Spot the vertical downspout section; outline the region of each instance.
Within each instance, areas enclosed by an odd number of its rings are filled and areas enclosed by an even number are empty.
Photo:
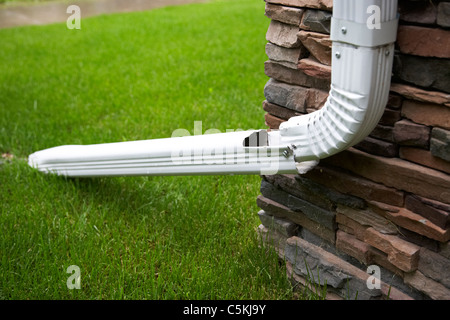
[[[282,123],[278,132],[272,135],[279,134],[282,144],[292,145],[294,159],[298,163],[317,160],[328,157],[356,144],[365,138],[376,126],[384,111],[388,98],[398,20],[397,15],[397,0],[334,0],[331,33],[330,37],[333,42],[332,51],[332,71],[331,88],[327,101],[321,109],[310,114],[291,118],[286,122]]]

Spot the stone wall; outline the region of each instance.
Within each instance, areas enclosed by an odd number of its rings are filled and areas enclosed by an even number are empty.
[[[257,199],[261,223],[257,232],[286,262],[288,275],[298,288],[313,283],[327,287],[326,299],[450,299],[450,17],[450,2],[433,0],[399,0],[400,21],[390,96],[385,112],[378,125],[364,141],[341,153],[321,161],[316,168],[304,175],[275,175],[262,177],[261,192]],[[263,105],[266,123],[271,129],[277,129],[280,123],[294,116],[313,112],[322,106],[328,95],[331,71],[331,42],[329,38],[332,0],[266,0],[266,16],[271,19],[267,34],[265,73],[270,79],[264,88],[265,100]]]

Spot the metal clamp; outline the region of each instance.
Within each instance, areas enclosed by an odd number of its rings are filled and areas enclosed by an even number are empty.
[[[336,19],[338,18],[331,18],[331,27],[330,40],[352,44],[356,46],[375,47],[384,45],[395,42],[397,33],[398,19],[380,23],[380,29],[371,29],[364,23],[358,23],[346,20]]]

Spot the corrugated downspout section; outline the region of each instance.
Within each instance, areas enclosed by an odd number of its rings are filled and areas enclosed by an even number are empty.
[[[384,111],[389,92],[395,40],[396,31],[397,1],[387,0],[334,0],[332,29],[331,37],[333,41],[332,54],[332,75],[331,88],[327,102],[320,110],[304,116],[293,117],[286,122],[281,124],[280,129],[281,140],[287,141],[291,140],[295,158],[297,162],[321,159],[330,156],[358,143],[366,137],[376,126]],[[378,26],[373,24],[380,22]],[[373,36],[373,40],[367,39]]]
[[[283,150],[278,148],[270,150],[266,147],[246,148],[243,143],[250,136],[256,136],[261,131],[243,131],[239,132],[233,132],[168,138],[89,145],[68,145],[51,148],[35,152],[29,156],[29,165],[43,172],[75,177],[124,176],[155,175],[161,176],[168,175],[204,175],[227,174],[271,174],[295,172],[295,164],[292,158],[287,158],[282,155]],[[257,145],[256,141],[248,141],[248,145]]]

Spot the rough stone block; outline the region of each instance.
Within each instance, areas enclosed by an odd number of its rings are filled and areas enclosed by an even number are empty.
[[[381,140],[373,138],[369,136],[354,146],[354,148],[376,155],[386,157],[396,157],[398,154],[398,146],[394,143]]]
[[[433,156],[430,151],[422,149],[405,147],[400,147],[399,152],[400,158],[413,162],[444,172],[450,175],[450,162],[444,160],[440,158]]]
[[[421,87],[425,87],[443,91],[449,94],[450,90],[450,59],[446,59],[423,57],[401,54],[395,55],[393,71],[394,77]]]
[[[359,240],[364,241],[364,238],[365,232],[368,227],[360,224],[347,216],[339,212],[337,212],[336,217],[336,223],[337,223],[339,227],[337,228],[341,229],[341,226],[345,226],[341,230],[344,231],[348,233],[349,234],[353,235]]]
[[[440,158],[447,161],[450,161],[450,145],[436,139],[432,138],[430,141],[430,150],[432,155]]]
[[[301,238],[309,242],[310,243],[322,248],[323,249],[334,254],[337,254],[337,252],[335,244],[335,234],[334,235],[334,241],[332,242],[331,242],[306,228],[300,228],[299,231],[296,236]]]
[[[433,128],[431,136],[430,146],[430,150],[433,156],[435,156],[450,162],[450,131],[439,128]]]
[[[326,193],[318,192],[313,188],[308,187],[308,183],[302,183],[296,179],[297,175],[291,174],[286,174],[282,175],[277,175],[265,176],[266,180],[276,186],[291,194],[316,205],[326,210],[334,211],[335,205],[331,199],[332,198],[327,197]]]
[[[300,47],[301,43],[297,36],[298,31],[300,27],[287,24],[275,20],[271,20],[269,27],[266,34],[266,40],[272,43],[282,47],[289,48],[293,48]]]
[[[371,137],[385,141],[390,142],[394,142],[394,136],[393,131],[394,127],[391,126],[377,125],[374,129],[369,135]]]
[[[448,288],[450,288],[450,260],[436,253],[425,248],[420,248],[420,258],[418,268],[419,271],[426,276],[434,280],[439,282]]]
[[[440,243],[439,246],[439,254],[448,259],[450,259],[450,243],[448,242],[444,243]]]
[[[345,299],[334,292],[328,287],[324,291],[324,287],[317,285],[311,284],[305,277],[301,276],[294,272],[292,265],[289,261],[285,261],[286,267],[286,273],[287,277],[291,282],[295,291],[299,291],[303,294],[305,292],[312,292],[316,295],[321,299],[330,300],[343,300]]]
[[[438,201],[421,197],[414,195],[414,196],[426,205],[448,212],[450,212],[450,204],[443,203]]]
[[[301,8],[308,7],[306,8],[320,9],[330,11],[332,10],[332,0],[312,0],[314,1],[308,0],[267,0],[266,2],[277,4]]]
[[[437,24],[443,27],[450,27],[450,2],[440,2],[437,7]]]
[[[306,107],[308,113],[308,110],[313,110],[315,111],[321,109],[324,105],[328,97],[328,91],[325,91],[312,88],[309,88],[308,91],[306,98],[307,98],[307,102]]]
[[[396,236],[383,234],[377,231],[373,228],[368,228],[365,233],[364,241],[374,247],[386,253],[388,257],[388,261],[403,271],[408,272],[416,270],[418,265],[419,257],[419,251],[420,247],[401,239]]]
[[[393,273],[393,274],[402,278],[404,273],[403,271],[391,263],[388,259],[388,255],[375,247],[369,246],[369,254],[370,264],[374,264],[379,266]],[[383,279],[385,279],[384,275],[382,274]]]
[[[303,9],[284,6],[276,5],[270,3],[266,3],[265,10],[265,15],[270,19],[279,21],[286,24],[290,24],[295,26],[299,26],[304,10]]]
[[[271,103],[266,100],[266,101],[263,102],[263,109],[267,112],[276,117],[285,120],[287,120],[292,117],[302,115],[302,113],[281,106]]]
[[[426,149],[428,149],[431,130],[429,127],[422,125],[417,124],[407,120],[402,120],[395,123],[394,130],[394,138],[397,143],[401,145],[414,146]]]
[[[269,42],[266,44],[265,51],[267,55],[270,60],[275,61],[286,66],[290,68],[297,69],[299,59],[307,55],[308,53],[306,49],[302,46],[298,48],[286,48],[278,46]]]
[[[386,108],[379,122],[379,124],[383,125],[392,126],[398,121],[401,119],[401,115],[400,111],[396,110],[391,110],[393,109]]]
[[[407,195],[405,201],[405,208],[420,215],[436,225],[437,226],[443,229],[450,228],[450,210],[445,211],[437,208],[433,206],[427,205],[425,202],[421,201],[422,197],[415,196],[411,195]]]
[[[367,300],[376,297],[381,297],[381,291],[378,289],[368,289],[367,280],[370,275],[338,257],[298,237],[292,237],[287,240],[286,245],[285,254],[286,260],[291,263],[295,273],[307,278],[312,282],[323,286],[326,282],[327,287],[336,291],[339,296],[350,299]]]
[[[397,189],[406,191],[427,198],[450,204],[450,180],[445,173],[418,165],[398,158],[388,158],[371,155],[353,148],[347,150],[320,161],[324,164],[340,167],[371,180]]]
[[[404,228],[400,226],[398,226],[399,234],[398,234],[400,238],[412,243],[413,243],[421,247],[424,247],[430,250],[437,252],[439,251],[439,241],[432,239],[417,233]]]
[[[342,231],[352,235],[355,236],[355,232],[354,232],[353,228],[351,228],[347,226],[340,223],[339,219],[341,219],[338,217],[343,215],[337,214],[336,217],[336,221],[338,225],[338,230],[342,230]],[[343,218],[346,219],[346,217]]]
[[[331,67],[323,64],[312,58],[304,58],[299,61],[298,65],[298,69],[302,70],[304,73],[308,75],[316,78],[327,79],[331,80]]]
[[[261,184],[260,191],[263,196],[287,207],[291,210],[293,210],[288,207],[288,201],[289,193],[286,192],[280,188],[262,179]],[[264,210],[266,209],[262,208],[260,208]]]
[[[402,115],[407,118],[417,123],[418,123],[430,126],[436,126],[441,127],[446,129],[450,129],[450,108],[441,105],[418,102],[411,100],[404,100],[402,108]]]
[[[344,194],[340,192],[335,191],[321,184],[296,174],[295,179],[311,193],[321,195],[322,198],[328,199],[335,205],[342,205],[357,209],[364,209],[366,206],[365,201],[357,197],[348,194]],[[334,211],[334,208],[330,209]]]
[[[397,110],[401,108],[402,102],[403,100],[401,96],[394,94],[390,93],[389,96],[387,104],[387,107],[391,109]]]
[[[257,199],[257,205],[268,213],[278,217],[284,218],[293,222],[310,231],[319,237],[325,240],[330,243],[335,244],[335,232],[329,229],[310,219],[303,214],[299,212],[295,212],[283,205],[275,201],[260,195]]]
[[[372,201],[368,202],[370,208],[371,208],[376,212],[386,218],[390,220],[399,226],[422,235],[429,238],[442,242],[446,242],[450,240],[450,229],[442,229],[423,217],[405,208],[387,208],[388,206]]]
[[[397,42],[400,52],[413,55],[427,57],[450,58],[450,31],[438,28],[433,28],[418,26],[400,25],[398,29]]]
[[[330,34],[331,22],[331,18],[332,14],[330,12],[319,10],[315,10],[307,9],[304,13],[301,21],[300,28],[305,30],[317,32],[321,33]]]
[[[321,248],[345,261],[358,268],[362,270],[366,270],[367,265],[361,262],[361,261],[354,257],[337,248],[335,244],[331,244],[322,239],[306,229],[302,228],[297,236],[316,246]],[[354,237],[353,235],[350,236]]]
[[[359,240],[355,237],[342,231],[338,230],[336,237],[336,248],[349,255],[355,258],[365,264],[370,264],[371,260],[370,259],[370,246],[362,241]]]
[[[395,92],[408,99],[417,101],[422,102],[450,107],[450,94],[444,93],[443,92],[426,90],[415,87],[408,85],[396,83],[392,83],[390,90],[393,92]]]
[[[430,299],[421,292],[404,283],[403,276],[404,272],[400,271],[399,273],[392,271],[386,268],[379,264],[380,267],[381,279],[391,286],[392,286],[391,294],[389,300],[417,300]],[[397,293],[394,292],[393,289],[398,289],[402,295],[403,298],[396,299]],[[372,247],[370,249],[378,250]]]
[[[450,290],[441,284],[427,277],[417,270],[417,271],[409,273],[405,273],[404,277],[405,283],[410,285],[418,290],[423,292],[427,295],[432,299],[437,300],[450,300]]]
[[[266,113],[265,116],[265,124],[271,129],[278,129],[281,123],[286,121],[283,119],[281,119],[268,113]]]
[[[264,95],[268,102],[302,113],[306,113],[307,97],[307,88],[299,86],[292,85],[277,81],[271,78],[266,84],[264,88]]]
[[[390,221],[384,218],[369,208],[362,210],[357,210],[346,206],[338,205],[337,212],[342,214],[353,220],[359,224],[367,228],[372,227],[379,232],[385,234],[393,235],[397,234],[397,227]]]
[[[404,193],[394,188],[388,187],[348,172],[338,169],[327,167],[321,165],[310,171],[304,175],[305,177],[345,194],[353,195],[360,198],[378,201],[397,206],[403,206],[404,200]]]
[[[321,63],[326,65],[331,66],[331,49],[332,43],[328,35],[323,34],[315,32],[305,31],[303,30],[298,33],[298,38],[301,42],[308,50],[311,54],[315,58]]]
[[[264,226],[270,230],[273,230],[286,237],[291,237],[297,234],[298,227],[296,224],[288,220],[270,215],[263,210],[259,210],[258,215],[261,222]]]
[[[289,194],[288,201],[288,207],[297,212],[301,212],[307,216],[310,219],[331,230],[336,230],[335,217],[335,213],[331,211],[325,210],[311,203],[299,198]]]
[[[304,87],[311,88],[318,91],[322,90],[329,91],[330,85],[330,81],[326,79],[322,79],[316,78],[309,76],[300,70],[295,70],[284,66],[278,63],[271,61],[266,61],[264,65],[265,67],[265,74],[269,77],[279,81],[294,85],[302,86]]]
[[[258,207],[265,211],[268,214],[282,219],[286,219],[290,215],[296,214],[294,212],[287,207],[281,204],[262,195],[258,195],[257,199],[257,203]]]
[[[324,286],[325,284],[334,288],[340,288],[344,287],[346,281],[352,277],[347,274],[343,273],[341,268],[339,268],[339,264],[345,262],[324,250],[311,244],[304,240],[297,237],[293,237],[288,239],[286,250],[286,258],[292,265],[296,273],[309,278],[311,282]],[[316,271],[313,274],[312,271]]]
[[[398,10],[400,14],[400,20],[403,21],[412,23],[425,24],[431,25],[436,23],[437,11],[436,4],[431,1],[420,1],[400,0],[398,3]]]

